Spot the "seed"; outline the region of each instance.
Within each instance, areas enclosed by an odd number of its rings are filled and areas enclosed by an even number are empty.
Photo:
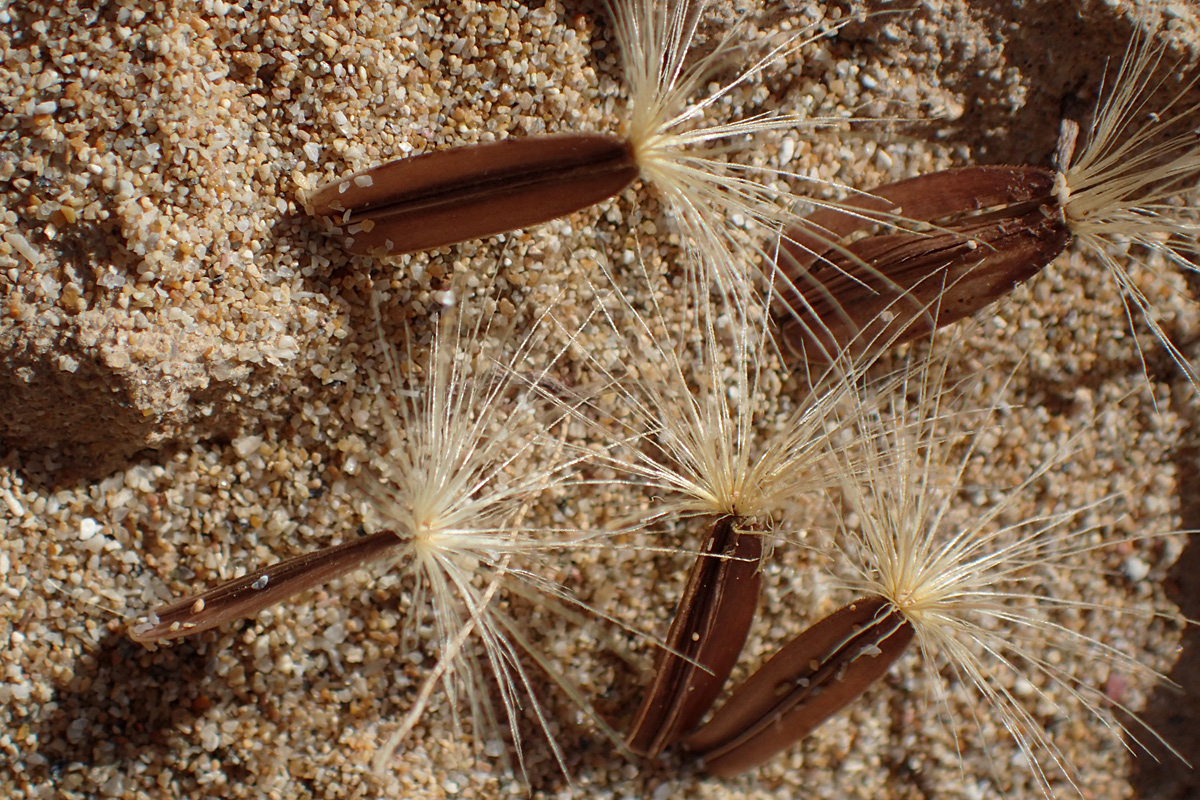
[[[714,521],[703,553],[695,560],[665,643],[657,661],[654,678],[633,722],[627,741],[630,750],[650,756],[657,755],[697,723],[720,693],[743,647],[756,609],[760,583],[761,534],[739,530],[737,517],[725,516]]]
[[[1010,292],[1017,285],[1036,274],[1065,248],[1072,236],[1055,195],[1056,172],[1047,168],[984,166],[947,170],[879,187],[844,210],[823,209],[807,217],[807,229],[792,228],[778,261],[783,280],[778,287],[787,307],[776,311],[782,338],[801,363],[826,364],[844,352],[856,357],[893,345],[929,335],[932,330],[966,317]],[[889,228],[873,235],[860,235],[880,223]],[[922,230],[896,229],[918,223]]]
[[[130,638],[139,642],[163,641],[196,634],[230,621],[252,616],[265,608],[300,592],[334,579],[354,570],[365,563],[381,559],[404,545],[404,541],[390,530],[380,532],[282,562],[221,585],[199,596],[185,598],[155,610],[146,621],[135,625],[129,631]]]
[[[398,254],[434,248],[535,225],[576,211],[619,193],[639,175],[630,143],[622,138],[601,134],[587,133],[516,138],[450,149],[393,161],[322,186],[307,200],[308,213],[327,218],[346,229],[345,247],[354,254]]]
[[[731,694],[730,698],[705,726],[684,741],[684,746],[702,756],[707,770],[719,776],[731,776],[753,768],[799,740],[862,694],[873,681],[883,675],[909,644],[914,634],[911,624],[884,599],[877,597],[855,601],[810,627],[784,647]]]

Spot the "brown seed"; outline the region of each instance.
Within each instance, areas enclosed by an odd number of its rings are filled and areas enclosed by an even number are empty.
[[[760,583],[761,533],[739,531],[739,518],[726,516],[714,521],[704,553],[696,559],[656,666],[654,678],[640,706],[626,741],[632,751],[654,757],[697,723],[720,693],[741,651],[756,610]]]
[[[914,629],[884,598],[859,599],[813,625],[790,642],[732,693],[731,697],[706,725],[684,741],[685,747],[703,756],[706,769],[719,776],[732,776],[752,768],[792,745],[864,692],[873,681],[883,675],[913,639]]]
[[[572,213],[618,193],[636,179],[639,171],[629,141],[605,134],[585,133],[507,139],[497,142],[454,148],[396,160],[324,185],[307,200],[308,213],[329,218],[344,232],[346,249],[358,255],[395,254],[424,250],[522,228]]]
[[[263,609],[295,594],[339,577],[368,562],[379,560],[406,546],[406,542],[392,532],[386,530],[342,544],[275,564],[221,585],[203,594],[179,600],[155,610],[147,621],[131,626],[129,637],[138,642],[164,641],[193,635],[230,621],[254,615]]]
[[[1056,172],[1045,168],[986,166],[948,170],[879,187],[852,204],[861,214],[825,208],[807,217],[808,227],[792,229],[778,260],[782,279],[778,288],[788,307],[776,310],[782,338],[801,363],[827,364],[843,352],[857,357],[891,345],[930,335],[932,330],[966,317],[1010,292],[1015,286],[1036,274],[1068,245],[1070,232],[1054,193]],[[897,230],[861,235],[888,218],[905,220],[899,224],[927,223],[927,231]]]

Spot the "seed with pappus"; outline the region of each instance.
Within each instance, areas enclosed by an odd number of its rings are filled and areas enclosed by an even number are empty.
[[[829,206],[809,216],[805,224],[789,231],[779,258],[780,337],[800,363],[821,364],[846,352],[878,352],[880,342],[896,343],[929,336],[931,329],[962,319],[1006,295],[1017,285],[1037,274],[1074,240],[1097,256],[1118,284],[1130,315],[1139,315],[1195,386],[1196,372],[1159,323],[1158,314],[1130,272],[1131,243],[1145,250],[1137,262],[1155,270],[1158,263],[1189,272],[1195,271],[1200,221],[1196,207],[1200,177],[1199,105],[1184,105],[1184,97],[1197,81],[1193,77],[1172,97],[1161,99],[1167,81],[1153,78],[1163,68],[1165,46],[1155,42],[1155,30],[1134,37],[1082,137],[1074,120],[1063,121],[1054,168],[991,166],[958,168],[882,186],[838,209]]]
[[[1116,608],[1054,593],[1049,587],[1077,570],[1078,558],[1169,532],[1105,539],[1095,519],[1112,498],[1051,510],[1008,523],[1010,508],[1075,455],[1070,441],[1030,470],[1028,477],[987,508],[961,508],[960,492],[964,474],[1003,407],[973,412],[960,409],[973,380],[953,387],[947,379],[948,349],[928,360],[911,362],[897,389],[880,398],[865,390],[857,407],[856,445],[834,455],[844,466],[838,504],[841,527],[828,544],[833,582],[854,600],[796,637],[742,684],[702,728],[683,742],[717,775],[732,775],[755,767],[790,746],[861,695],[914,643],[935,681],[933,704],[946,708],[953,693],[969,693],[968,706],[979,710],[980,700],[1013,737],[1042,793],[1051,798],[1056,771],[1078,792],[1071,764],[1055,743],[1055,735],[1011,687],[1024,680],[1044,699],[1057,692],[1069,711],[1095,715],[1115,735],[1160,737],[1140,724],[1136,714],[1104,694],[1090,679],[1065,667],[1064,654],[1156,680],[1163,679],[1112,642],[1083,633],[1060,621],[1062,612],[1113,613],[1141,625],[1158,614],[1146,608]],[[1128,722],[1106,711],[1114,704]],[[987,736],[978,712],[979,736]],[[958,741],[957,720],[948,720]]]
[[[750,148],[755,136],[772,130],[813,128],[837,123],[836,119],[767,111],[742,120],[713,124],[707,118],[734,89],[847,22],[799,27],[760,55],[747,58],[740,37],[742,22],[729,27],[706,54],[696,56],[708,0],[608,0],[630,97],[628,130],[619,135],[603,133],[563,133],[463,146],[392,161],[328,183],[305,199],[309,214],[329,219],[341,231],[346,249],[359,255],[391,255],[424,250],[537,224],[581,209],[614,195],[641,177],[660,193],[682,235],[698,293],[713,283],[741,310],[751,306],[754,290],[746,261],[763,254],[770,243],[750,240],[735,219],[751,221],[772,240],[785,225],[797,222],[791,196],[774,185],[774,177],[804,177],[751,168],[729,161],[726,154]],[[729,81],[703,94],[713,76],[731,63],[749,61]]]
[[[403,378],[391,349],[380,336],[389,382],[372,393],[389,401],[392,414],[383,414],[387,445],[360,483],[379,532],[258,570],[232,582],[160,608],[129,631],[135,641],[152,642],[189,636],[240,617],[252,616],[265,607],[371,562],[401,568],[412,579],[414,627],[428,617],[435,632],[437,663],[423,675],[414,703],[375,757],[376,768],[381,768],[420,720],[435,688],[441,686],[457,720],[460,702],[468,708],[478,745],[504,738],[512,741],[521,767],[525,758],[519,724],[523,708],[533,714],[563,772],[567,765],[523,659],[530,658],[614,741],[620,739],[591,710],[586,700],[554,666],[499,600],[513,597],[577,621],[589,611],[551,577],[546,561],[573,548],[603,546],[597,534],[534,529],[524,521],[532,502],[570,480],[583,455],[562,443],[554,433],[569,414],[570,406],[547,410],[541,387],[555,363],[532,369],[526,363],[538,343],[537,328],[508,353],[493,352],[489,314],[471,316],[472,308],[446,306],[426,361],[424,381]]]

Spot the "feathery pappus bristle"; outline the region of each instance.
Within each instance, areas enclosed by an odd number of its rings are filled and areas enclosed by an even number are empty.
[[[1200,387],[1197,370],[1164,329],[1154,303],[1145,293],[1131,262],[1151,271],[1168,268],[1196,273],[1200,232],[1200,139],[1197,135],[1200,103],[1188,99],[1200,78],[1195,75],[1196,65],[1167,64],[1168,44],[1160,40],[1159,26],[1146,21],[1137,29],[1115,73],[1111,73],[1101,102],[1071,154],[1069,145],[1063,154],[1054,190],[1072,235],[1101,260],[1121,289],[1132,326],[1134,313],[1142,319],[1195,387]],[[1174,89],[1170,85],[1175,76],[1193,73]]]
[[[707,82],[719,70],[745,58],[741,22],[727,29],[708,52],[693,60],[708,0],[609,0],[632,106],[628,136],[641,174],[662,195],[679,229],[692,271],[693,292],[698,296],[714,285],[738,313],[751,315],[760,292],[753,262],[766,261],[780,231],[798,220],[792,210],[795,200],[773,183],[777,177],[801,178],[787,173],[753,169],[730,160],[727,155],[745,147],[739,140],[750,140],[766,131],[815,128],[845,121],[769,111],[731,122],[712,123],[707,117],[733,92],[772,65],[787,59],[811,42],[829,35],[846,22],[801,26],[738,69],[734,78],[697,99]],[[747,224],[761,228],[758,238],[743,227]]]
[[[492,315],[479,313],[472,321],[461,307],[444,307],[423,374],[415,384],[401,375],[393,352],[384,344],[391,385],[384,388],[393,405],[394,417],[387,417],[387,450],[360,479],[379,526],[393,529],[409,542],[405,568],[415,579],[413,614],[432,616],[439,661],[424,679],[413,706],[376,756],[376,769],[382,768],[421,717],[435,687],[441,684],[455,716],[461,702],[470,709],[477,746],[503,733],[511,739],[522,770],[526,761],[519,727],[523,710],[532,713],[564,775],[567,763],[552,733],[554,727],[538,699],[539,689],[522,664],[531,659],[615,742],[618,738],[595,715],[584,698],[541,652],[501,599],[518,598],[566,615],[590,611],[553,579],[554,569],[547,560],[589,538],[588,534],[532,529],[525,518],[538,496],[564,484],[582,457],[553,434],[571,407],[547,408],[542,387],[553,363],[535,368],[526,363],[537,340],[536,329],[506,354],[490,349]]]
[[[780,412],[778,387],[765,385],[777,378],[770,367],[773,354],[765,313],[753,321],[721,313],[710,303],[684,311],[683,329],[672,329],[655,298],[648,313],[641,312],[626,298],[604,266],[612,287],[603,312],[606,323],[636,357],[625,363],[636,366],[636,374],[622,377],[609,365],[595,364],[619,400],[611,415],[624,420],[626,433],[641,447],[629,447],[622,465],[635,480],[657,489],[661,501],[651,517],[642,519],[643,526],[663,518],[680,519],[709,516],[730,516],[767,525],[799,494],[819,491],[832,477],[822,468],[823,446],[835,432],[828,426],[836,406],[847,397],[850,379],[833,370],[793,406],[783,422],[774,419]],[[655,285],[643,266],[642,276],[649,286]],[[771,419],[771,435],[761,428]]]

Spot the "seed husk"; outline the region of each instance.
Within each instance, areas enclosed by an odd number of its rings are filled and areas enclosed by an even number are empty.
[[[449,149],[392,161],[326,184],[306,200],[309,214],[330,219],[343,233],[346,250],[358,255],[390,255],[425,250],[522,228],[561,217],[615,195],[635,180],[639,173],[630,142],[618,137],[593,132],[517,138]]]
[[[703,727],[683,741],[686,748],[703,756],[705,769],[719,776],[732,776],[751,769],[795,743],[862,694],[871,683],[886,672],[911,641],[915,633],[910,623],[882,597],[859,599],[818,622],[790,642],[734,691],[728,700]]]
[[[853,202],[847,210],[823,209],[807,217],[808,229],[790,229],[778,261],[782,278],[778,287],[788,306],[775,313],[782,339],[799,362],[823,366],[844,352],[858,358],[882,347],[929,336],[932,331],[970,315],[1011,292],[1015,286],[1036,274],[1065,248],[1072,236],[1055,194],[1055,170],[1036,167],[981,166],[952,169],[882,186]],[[920,223],[924,230],[904,230],[886,224],[888,217],[902,219],[904,227]],[[868,234],[878,223],[887,225],[883,232]]]
[[[216,587],[200,595],[184,598],[157,609],[144,621],[131,626],[128,636],[136,642],[168,641],[196,634],[230,621],[255,615],[263,609],[293,595],[341,576],[367,563],[380,559],[408,545],[391,530],[384,530],[352,541],[277,563]]]
[[[740,654],[756,610],[760,585],[761,533],[739,531],[738,517],[724,516],[713,523],[704,553],[696,558],[663,648],[657,659],[654,678],[638,710],[626,742],[631,751],[650,756],[657,755],[695,725],[717,698]]]

